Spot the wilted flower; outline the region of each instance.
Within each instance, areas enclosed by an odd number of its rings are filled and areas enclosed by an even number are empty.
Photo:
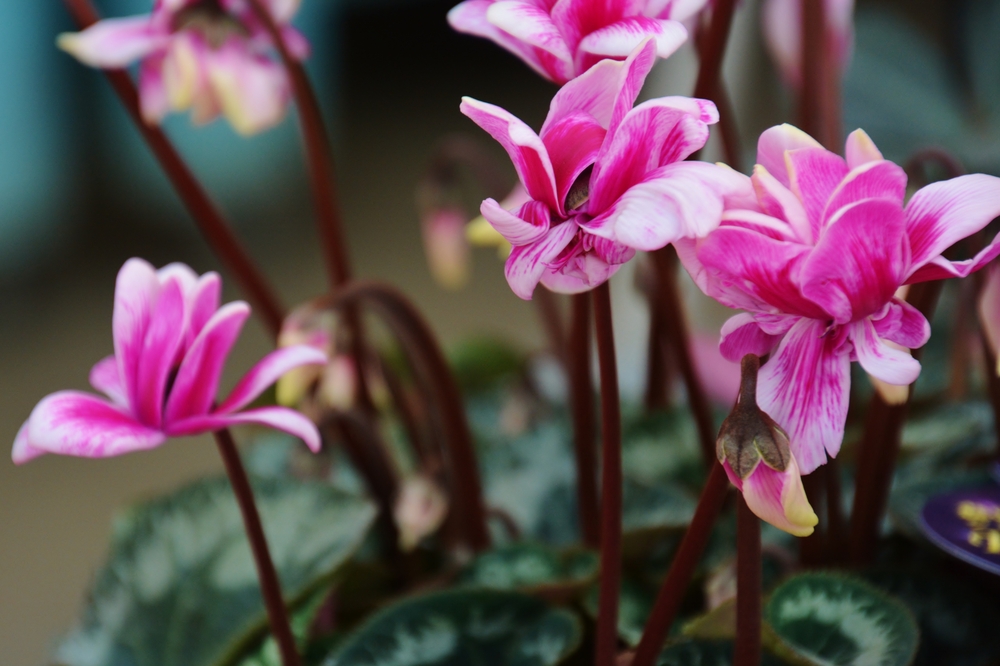
[[[46,453],[91,457],[108,457],[156,447],[170,437],[200,434],[240,424],[254,423],[282,430],[303,439],[313,451],[320,447],[320,437],[314,425],[300,413],[281,407],[262,407],[241,411],[286,372],[304,365],[326,363],[326,355],[308,346],[292,346],[270,353],[249,371],[220,405],[216,406],[216,392],[225,361],[251,310],[243,301],[219,306],[221,284],[217,273],[208,273],[199,277],[186,265],[173,264],[157,271],[144,260],[131,259],[120,269],[116,285],[113,324],[115,354],[95,364],[89,382],[109,399],[75,391],[61,391],[45,397],[36,407],[17,435],[11,457],[17,465]]]
[[[819,521],[805,494],[798,465],[789,445],[788,437],[772,418],[758,408],[756,401],[757,379],[759,358],[749,353],[742,359],[742,379],[739,399],[733,410],[723,423],[717,442],[717,455],[733,485],[741,491],[748,506],[757,516],[777,527],[796,536],[809,536]]]
[[[108,69],[124,68],[139,59],[139,91],[142,114],[147,123],[158,124],[169,111],[191,110],[194,123],[207,123],[221,114],[242,134],[253,134],[277,124],[283,117],[291,96],[290,83],[282,65],[271,57],[273,45],[266,28],[259,20],[246,0],[156,0],[151,15],[103,20],[81,32],[60,35],[58,42],[60,47],[87,65]],[[308,56],[309,47],[304,37],[288,24],[298,9],[299,0],[261,0],[274,19],[292,56],[301,60]]]
[[[782,76],[789,85],[799,88],[802,79],[803,29],[803,5],[805,0],[766,0],[762,9],[763,32],[768,49],[776,63]],[[853,20],[854,0],[821,0],[828,32],[827,57],[837,64],[839,72],[843,72],[849,60],[853,45]]]
[[[716,226],[723,206],[717,188],[729,176],[712,165],[683,160],[704,145],[709,135],[708,125],[719,120],[716,108],[710,101],[678,97],[658,98],[631,108],[655,59],[655,44],[648,39],[624,62],[605,60],[562,88],[554,97],[540,135],[502,108],[467,98],[462,102],[462,112],[491,134],[507,151],[531,200],[512,212],[491,199],[484,200],[480,212],[513,247],[506,264],[506,278],[515,294],[529,300],[539,281],[554,292],[573,293],[586,291],[604,282],[639,250],[655,250],[681,237],[702,236]]]
[[[721,351],[732,361],[749,354],[773,354],[761,370],[758,400],[762,409],[773,417],[789,435],[793,452],[804,473],[809,473],[839,452],[847,413],[851,362],[856,359],[871,376],[893,385],[908,385],[918,377],[921,365],[904,350],[923,346],[930,334],[929,322],[912,306],[893,295],[901,285],[967,275],[985,265],[1000,252],[996,239],[973,259],[951,262],[941,255],[951,245],[983,228],[1000,213],[1000,179],[978,173],[934,183],[917,191],[904,208],[907,177],[898,165],[885,160],[865,133],[858,129],[847,138],[846,159],[826,150],[799,129],[786,125],[769,129],[760,137],[754,177],[743,178],[742,193],[729,195],[720,226],[704,238],[676,244],[683,264],[703,291],[725,305],[749,311],[731,318],[722,329]]]
[[[515,54],[543,76],[561,85],[582,74],[602,59],[624,59],[647,38],[655,39],[655,54],[663,59],[669,56],[687,39],[687,31],[682,23],[702,9],[708,0],[623,0],[616,2],[601,0],[466,0],[449,11],[448,20],[454,29],[490,39]]]

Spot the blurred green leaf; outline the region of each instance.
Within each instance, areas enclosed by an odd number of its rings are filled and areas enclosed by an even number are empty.
[[[733,662],[733,642],[726,640],[684,640],[667,646],[657,659],[656,666],[731,666]],[[786,662],[765,651],[761,657],[760,666],[783,666]]]
[[[516,590],[527,593],[536,592],[553,596],[570,594],[581,589],[596,578],[599,567],[599,558],[596,552],[582,550],[560,551],[542,544],[521,542],[492,549],[477,556],[463,571],[460,582],[464,584],[503,590]]]
[[[463,392],[477,391],[489,388],[504,379],[515,376],[522,371],[525,360],[524,355],[507,343],[489,338],[471,338],[456,344],[450,351],[449,356],[450,364]]]

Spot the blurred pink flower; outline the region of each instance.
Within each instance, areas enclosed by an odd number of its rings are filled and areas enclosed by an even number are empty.
[[[577,77],[602,59],[624,59],[646,38],[654,38],[656,55],[662,58],[670,56],[687,38],[687,31],[682,23],[702,9],[708,0],[623,0],[612,2],[605,0],[466,0],[449,11],[448,20],[454,29],[490,39],[515,54],[543,76],[559,84],[563,84]]]
[[[421,223],[425,252],[432,275],[437,283],[448,289],[458,289],[465,285],[468,279],[470,270],[470,249],[466,234],[467,217],[461,209],[453,206],[433,208],[423,213]]]
[[[803,0],[765,0],[761,15],[766,45],[782,76],[789,85],[796,87],[801,86],[802,68]],[[853,45],[853,18],[854,0],[822,0],[826,22],[830,36],[828,56],[838,65],[838,71],[843,72],[849,61]]]
[[[982,229],[1000,213],[1000,179],[979,173],[934,183],[916,192],[904,208],[906,175],[898,165],[885,160],[865,133],[858,129],[847,138],[846,159],[826,150],[799,129],[787,125],[770,128],[759,138],[757,165],[751,178],[743,178],[742,193],[729,195],[720,226],[704,238],[676,243],[682,262],[702,290],[725,305],[748,311],[731,318],[722,328],[721,352],[733,361],[747,354],[772,355],[760,372],[759,405],[789,434],[794,455],[804,473],[809,473],[839,452],[847,412],[851,362],[857,360],[870,375],[890,385],[909,385],[919,376],[920,364],[889,341],[910,349],[922,346],[931,334],[928,322],[916,309],[893,295],[901,285],[968,275],[1000,254],[1000,244],[996,239],[973,259],[951,262],[941,255],[950,245]]]
[[[246,0],[156,0],[151,15],[103,20],[81,32],[64,34],[59,37],[58,45],[85,64],[106,69],[120,69],[140,59],[139,90],[142,113],[147,123],[158,124],[169,111],[191,110],[194,123],[207,123],[222,113],[239,133],[247,135],[259,132],[276,124],[283,118],[291,96],[290,84],[283,66],[271,57],[272,43],[267,31]],[[308,56],[309,47],[304,37],[288,24],[298,9],[299,0],[262,0],[280,28],[291,55],[300,60]]]
[[[216,407],[216,395],[223,365],[251,310],[243,301],[219,306],[221,284],[218,275],[212,272],[199,277],[186,265],[172,264],[157,271],[144,260],[131,259],[121,268],[117,279],[113,317],[114,355],[99,361],[89,374],[92,386],[106,395],[108,399],[77,391],[61,391],[43,398],[16,436],[12,457],[18,465],[46,453],[91,457],[108,457],[159,446],[169,437],[192,435],[248,423],[270,426],[302,438],[313,451],[320,447],[320,438],[315,426],[300,413],[283,407],[262,407],[241,411],[286,372],[303,365],[326,363],[326,354],[307,346],[286,347],[270,353],[245,375],[226,400]]]
[[[562,88],[554,97],[540,135],[502,108],[467,98],[462,102],[461,110],[505,147],[531,200],[511,212],[490,198],[481,205],[482,216],[514,247],[504,268],[510,288],[520,297],[528,300],[539,282],[556,292],[579,293],[603,283],[639,250],[656,250],[679,238],[704,235],[717,225],[723,203],[717,191],[730,176],[714,165],[684,160],[707,142],[710,124],[719,120],[716,108],[710,101],[678,97],[658,98],[631,108],[655,59],[655,43],[649,38],[625,61],[604,60]]]

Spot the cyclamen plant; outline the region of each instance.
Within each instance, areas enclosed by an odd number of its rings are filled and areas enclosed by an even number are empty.
[[[839,75],[850,53],[852,2],[767,2],[764,29],[783,76],[799,97],[801,121],[827,144],[786,123],[761,134],[752,175],[698,159],[717,123],[728,130],[726,162],[739,161],[720,68],[736,0],[465,0],[447,15],[454,29],[491,39],[559,86],[538,133],[499,106],[465,97],[459,110],[506,149],[518,178],[511,193],[495,185],[467,232],[477,241],[499,246],[512,293],[538,303],[552,352],[569,382],[567,406],[546,403],[532,390],[485,382],[506,399],[491,429],[466,414],[458,382],[424,317],[398,290],[352,277],[336,204],[332,164],[315,96],[300,65],[310,47],[292,25],[297,0],[155,0],[150,16],[99,21],[88,0],[67,0],[82,32],[62,36],[58,44],[86,64],[104,68],[213,248],[265,320],[277,344],[220,403],[216,397],[224,363],[251,311],[243,301],[220,305],[221,278],[175,263],[158,270],[140,258],[127,261],[115,282],[112,355],[94,365],[89,381],[107,397],[63,390],[41,399],[15,438],[11,457],[18,465],[48,453],[99,458],[151,449],[176,436],[214,434],[251,547],[276,657],[246,610],[256,602],[236,585],[239,555],[230,542],[212,545],[213,529],[189,530],[176,506],[170,523],[183,535],[168,555],[141,566],[143,548],[127,542],[94,593],[114,599],[114,612],[88,611],[86,624],[58,655],[65,664],[262,663],[337,665],[463,663],[556,664],[580,649],[577,661],[600,666],[708,662],[759,665],[765,648],[797,663],[824,663],[834,636],[876,627],[837,654],[859,651],[858,663],[905,664],[917,650],[917,626],[900,602],[843,573],[793,575],[763,598],[761,520],[800,540],[799,567],[866,565],[875,558],[911,386],[921,373],[920,350],[930,338],[933,307],[943,280],[968,277],[1000,255],[1000,242],[982,233],[1000,212],[1000,178],[959,174],[906,193],[919,176],[885,159],[861,128],[847,136],[843,157],[828,145],[839,132]],[[299,109],[331,291],[286,313],[269,284],[157,125],[168,112],[191,109],[195,124],[223,115],[244,135],[274,126],[293,99]],[[693,472],[676,427],[656,429],[656,455],[622,451],[633,417],[620,406],[609,280],[641,252],[654,269],[642,277],[651,307],[646,429],[668,400],[669,366],[684,377],[687,406],[668,413],[696,429],[705,468]],[[279,482],[328,490],[341,451],[355,474],[347,485],[378,505],[376,528],[344,521],[289,535],[318,509],[296,498],[292,519],[257,510],[268,482],[248,477],[228,427],[249,424],[286,432],[319,456],[309,466],[286,454]],[[740,393],[719,430],[690,353],[675,256],[702,293],[737,312],[719,330],[721,354],[741,366]],[[567,519],[551,504],[510,511],[507,501],[564,495],[508,477],[490,486],[491,463],[563,443],[535,422],[545,419],[572,447],[576,503]],[[453,288],[464,281],[468,248],[457,241],[466,215],[438,182],[421,186],[420,209],[432,271]],[[698,96],[637,100],[652,66],[678,49],[691,33],[699,34]],[[988,391],[1000,421],[998,270],[976,285]],[[876,384],[853,478],[836,467],[847,428],[854,360]],[[736,487],[736,562],[709,572],[705,591],[691,587],[711,541],[725,542],[728,530],[714,529]],[[679,541],[672,498],[634,525],[636,495],[683,497],[701,487]],[[968,543],[942,547],[969,562],[969,544],[990,543],[991,508],[967,501]],[[721,606],[684,629],[696,638],[667,640],[680,611],[699,597],[735,607],[735,627]],[[345,585],[340,568],[308,570],[303,561],[348,559],[329,540],[366,545]],[[519,538],[522,532],[543,540],[563,518],[583,543],[566,552]],[[637,626],[618,607],[636,586],[656,600]],[[596,446],[590,336],[593,328],[599,367],[600,446]],[[371,335],[364,314],[379,315],[402,354]],[[843,477],[855,484],[849,539],[839,489]],[[162,605],[180,618],[167,630],[144,614]],[[594,635],[583,642],[578,607],[592,607]],[[671,553],[661,584],[622,580],[636,571],[657,581],[665,553]],[[538,484],[557,474],[527,455],[517,473],[538,465]],[[924,514],[920,526],[938,546],[945,539]],[[138,89],[120,69],[139,60]],[[526,513],[549,520],[547,529],[531,529]],[[571,433],[548,413],[570,412]],[[485,399],[462,373],[480,413]],[[699,642],[703,629],[733,644]],[[182,587],[173,606],[162,595],[173,584]],[[572,304],[568,326],[560,309],[564,293]],[[485,365],[504,363],[503,354],[491,348]],[[264,390],[275,383],[278,406],[269,404]],[[485,159],[463,148],[455,161]],[[656,476],[665,459],[673,477]],[[972,258],[954,260],[956,245]],[[425,593],[460,581],[453,591]],[[188,569],[202,556],[206,571]]]

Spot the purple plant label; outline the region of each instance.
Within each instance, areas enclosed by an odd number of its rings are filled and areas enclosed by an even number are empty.
[[[926,536],[936,545],[952,555],[981,569],[1000,575],[1000,487],[991,487],[961,490],[932,496],[924,505],[921,516],[921,526]]]

